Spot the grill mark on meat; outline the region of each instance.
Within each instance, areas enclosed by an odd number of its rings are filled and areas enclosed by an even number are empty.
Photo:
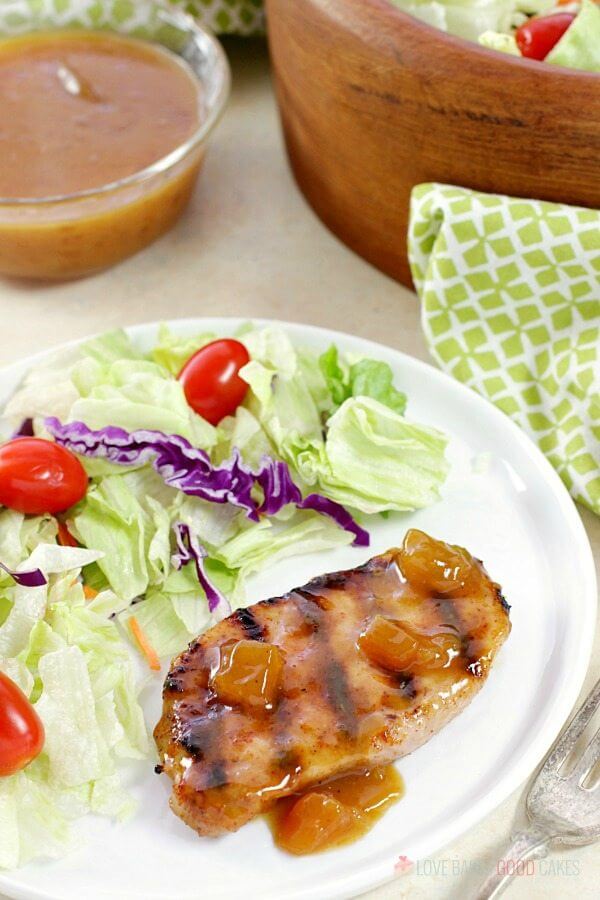
[[[270,716],[265,725],[270,731],[272,752],[269,754],[273,771],[280,773],[280,781],[285,775],[292,778],[303,769],[302,756],[300,750],[296,745],[290,730],[293,725],[292,713],[286,702],[286,697],[280,694]],[[262,635],[261,639],[268,639],[269,629],[268,621],[271,609],[283,598],[278,597],[268,600],[255,605],[252,610],[248,608],[237,611],[244,613],[250,612],[254,621],[253,630]],[[296,609],[301,625],[305,622],[300,611]]]
[[[452,598],[435,598],[435,608],[440,614],[440,624],[452,625],[457,631],[461,644],[460,656],[464,663],[466,671],[476,678],[483,676],[483,670],[481,664],[479,648],[481,643],[480,639],[473,635],[468,623],[464,620],[460,613],[458,604]],[[501,600],[501,594],[498,599]]]
[[[274,745],[273,762],[281,772],[286,774],[302,768],[302,759],[299,750],[294,746],[294,742],[290,732],[292,721],[290,717],[290,710],[283,697],[275,708],[273,715],[273,728],[272,732]]]
[[[257,620],[250,608],[240,608],[232,614],[231,619],[239,623],[243,630],[245,639],[257,641],[264,641],[266,636],[265,629]]]
[[[221,742],[221,720],[222,708],[217,707],[207,709],[205,713],[189,720],[186,724],[179,737],[179,742],[194,760],[200,760],[206,764],[202,771],[202,789],[206,790],[210,788],[220,787],[228,783],[226,766],[219,754]]]
[[[348,737],[355,738],[357,731],[357,714],[350,690],[346,670],[343,664],[335,658],[331,658],[326,664],[325,671],[326,696],[338,719],[339,727]]]
[[[328,609],[330,605],[325,597],[315,589],[313,590],[312,582],[303,588],[297,589],[294,593],[305,599],[309,604],[313,604],[315,606],[322,612]],[[319,620],[320,622],[323,616],[319,616]]]
[[[318,634],[321,645],[319,659],[322,675],[322,682],[325,686],[324,695],[337,720],[337,725],[348,738],[355,738],[357,733],[357,710],[353,698],[345,663],[336,657],[331,631],[328,626],[329,618],[324,614],[333,607],[332,601],[320,593],[313,592],[314,580],[306,587],[295,592],[310,604],[319,608],[318,628],[314,631]],[[337,573],[331,578],[317,579],[329,588],[332,581],[338,590],[349,582],[346,573]]]
[[[313,578],[302,590],[302,592],[310,595],[315,591],[314,596],[318,596],[318,592],[327,589],[336,589],[343,590],[352,576],[351,572],[342,571],[339,572],[327,574]]]
[[[164,691],[176,693],[183,693],[185,689],[183,676],[185,675],[187,670],[185,665],[179,665],[172,668],[168,674],[164,682]]]
[[[180,693],[184,693],[184,687],[181,679],[169,674],[166,678],[164,684],[164,691],[169,692]]]
[[[305,589],[298,589],[293,594],[289,595],[295,602],[297,608],[305,624],[309,630],[316,633],[320,629],[323,617],[323,610],[318,600],[318,595],[316,596]]]
[[[327,589],[344,590],[355,583],[360,585],[364,575],[370,575],[379,570],[384,572],[388,566],[388,560],[384,557],[376,557],[369,560],[365,563],[353,569],[330,573],[315,577],[302,588],[303,592],[310,593],[315,592],[315,594]],[[297,589],[294,593],[298,593]]]
[[[281,696],[274,711],[272,733],[274,745],[273,763],[284,773],[294,773],[301,770],[303,766],[303,759],[301,748],[296,745],[293,732],[295,723],[291,715],[291,710],[285,696]],[[320,627],[323,613],[320,607],[314,603],[312,595],[304,594],[301,590],[288,593],[285,597],[286,602],[293,604],[297,621],[297,632],[306,634],[307,640],[310,635],[317,633]],[[272,600],[266,602],[272,607]]]
[[[203,763],[201,780],[204,788],[216,787],[227,783],[227,772],[221,754],[223,728],[221,720],[224,709],[221,705],[208,706],[204,704],[211,699],[209,694],[205,702],[199,705],[178,699],[174,701],[174,714],[176,725],[174,732],[177,742],[192,759]],[[178,665],[172,668],[170,675],[176,675],[176,680],[181,683],[183,692],[188,692],[193,685],[200,693],[209,689],[209,660],[206,650],[199,641],[193,641],[182,655]]]

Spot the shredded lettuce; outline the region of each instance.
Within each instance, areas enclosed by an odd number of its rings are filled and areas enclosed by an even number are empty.
[[[116,767],[117,758],[142,758],[148,753],[148,740],[129,654],[114,621],[87,606],[79,576],[82,567],[100,558],[98,551],[39,542],[19,564],[19,569],[35,565],[44,573],[45,583],[32,587],[3,585],[2,592],[11,610],[0,628],[0,669],[17,682],[31,700],[44,724],[45,742],[41,755],[24,771],[0,780],[0,867],[14,867],[36,857],[58,857],[75,843],[70,821],[90,811],[118,817],[130,814],[134,805],[121,786]],[[20,519],[6,511],[0,514],[0,535],[5,539],[7,524],[18,525]],[[28,520],[36,525],[38,535],[47,531],[47,522],[41,516]]]
[[[339,360],[339,355],[336,345],[331,345],[328,350],[319,357],[319,366],[325,378],[335,404],[339,407],[349,397],[370,397],[379,401],[396,412],[404,414],[407,401],[406,395],[398,391],[393,384],[393,375],[389,365],[383,362],[370,359],[361,359],[343,368]]]
[[[479,43],[483,46],[512,55],[521,56],[514,36],[516,29],[529,18],[560,10],[556,0],[391,0],[396,6],[427,23],[441,30]],[[544,60],[548,63],[592,72],[600,72],[600,9],[594,0],[582,0],[581,7],[574,21]]]
[[[326,441],[318,454],[308,450],[299,456],[297,462],[301,473],[307,481],[315,481],[323,493],[340,503],[369,514],[394,510],[404,511],[418,509],[436,502],[439,498],[439,490],[447,475],[448,464],[445,458],[446,437],[434,429],[411,422],[377,401],[366,397],[347,399],[329,421]]]
[[[114,476],[110,475],[90,487],[84,500],[74,512],[71,527],[74,536],[87,546],[94,547],[103,552],[98,564],[115,595],[129,601],[144,594],[149,584],[161,582],[169,570],[170,545],[169,540],[170,518],[166,508],[147,496],[143,504],[131,488],[132,483],[125,475]]]
[[[187,403],[181,383],[174,378],[165,378],[163,369],[151,362],[131,360],[118,360],[108,367],[104,367],[88,359],[74,367],[73,378],[80,391],[80,397],[72,406],[69,412],[69,421],[84,421],[90,428],[97,429],[110,425],[132,430],[140,428],[176,433],[202,447],[207,448],[214,444],[216,436],[214,427],[192,411]]]
[[[283,523],[265,518],[257,524],[240,532],[224,544],[216,551],[218,556],[229,568],[240,569],[241,575],[245,577],[260,570],[267,560],[270,563],[293,555],[304,554],[349,544],[352,539],[351,534],[336,527],[334,523],[312,512],[300,512],[287,522]]]
[[[439,29],[476,42],[483,33],[489,31],[509,33],[512,29],[522,23],[528,16],[541,13],[555,6],[555,0],[391,0],[394,4],[406,12]]]
[[[163,324],[159,329],[157,342],[150,353],[151,359],[173,376],[177,376],[187,361],[197,350],[216,339],[216,335],[212,333],[204,333],[189,337],[181,337],[173,333],[167,325]]]
[[[521,56],[520,52],[513,34],[503,33],[490,30],[484,32],[480,35],[478,40],[479,44],[493,50],[515,56]]]
[[[593,72],[600,72],[600,6],[593,0],[583,0],[581,8],[575,19],[561,38],[547,56],[545,61],[552,64]]]
[[[294,353],[294,365],[287,364],[285,371],[279,371],[266,355],[264,341],[261,346],[263,361],[252,360],[240,373],[252,388],[247,404],[270,441],[298,475],[300,483],[318,488],[322,495],[347,507],[370,513],[392,510],[406,511],[428,505],[436,500],[448,469],[445,457],[446,440],[440,433],[407,420],[403,416],[407,398],[394,385],[388,364],[368,359],[341,359],[335,345],[314,360],[324,377],[330,393],[329,418],[323,417],[303,377]],[[266,346],[274,345],[276,354],[281,343],[271,339]]]
[[[208,554],[206,550],[199,542],[188,525],[179,521],[174,527],[176,538],[177,548],[172,557],[172,562],[175,569],[178,570],[193,562],[199,584],[202,588],[207,599],[209,612],[217,614],[219,618],[223,618],[231,612],[230,604],[224,596],[212,583],[206,572],[205,561]]]
[[[102,365],[107,365],[124,360],[137,360],[142,359],[142,355],[134,346],[128,335],[121,329],[117,329],[102,334],[86,341],[79,348],[82,356],[91,358]]]
[[[593,72],[600,72],[600,8],[594,0],[583,0],[575,19],[561,38],[545,58],[545,62],[566,67]],[[484,46],[514,55],[521,56],[513,34],[491,31],[487,31],[479,36],[479,43]]]

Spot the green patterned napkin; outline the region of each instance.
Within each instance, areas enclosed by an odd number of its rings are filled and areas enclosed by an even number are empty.
[[[217,33],[232,33],[246,35],[264,32],[264,19],[263,0],[169,0],[172,4],[183,8],[195,16],[204,24]]]
[[[37,19],[44,19],[55,24],[64,24],[71,26],[74,14],[78,17],[80,25],[95,28],[104,23],[115,23],[128,31],[145,26],[149,4],[134,0],[39,0],[0,0],[0,27],[3,33],[17,33],[26,30],[32,15]],[[198,20],[217,33],[234,33],[248,35],[264,31],[264,19],[263,0],[162,0],[163,5],[170,5],[194,15]]]
[[[432,355],[443,369],[484,396],[509,415],[537,442],[574,497],[600,515],[600,211],[481,193],[440,184],[422,184],[413,190],[409,231],[409,255],[414,282],[422,303],[422,324]]]

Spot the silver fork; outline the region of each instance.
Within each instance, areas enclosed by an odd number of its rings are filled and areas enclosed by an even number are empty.
[[[600,681],[598,681],[580,709],[554,745],[543,763],[527,797],[526,808],[531,823],[529,828],[516,834],[502,859],[476,893],[474,900],[496,900],[517,873],[517,864],[528,859],[543,858],[553,845],[585,845],[600,839],[600,782],[591,788],[582,785],[600,759],[600,728],[578,757],[573,768],[565,775],[560,773],[561,767],[583,733],[600,704]]]

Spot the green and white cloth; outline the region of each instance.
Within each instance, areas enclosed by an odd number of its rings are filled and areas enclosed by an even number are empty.
[[[174,5],[182,7],[194,15],[204,24],[217,33],[231,33],[243,35],[250,35],[264,32],[264,15],[263,0],[170,0]]]
[[[13,34],[29,30],[32,20],[46,23],[50,27],[70,27],[74,25],[93,28],[109,25],[125,32],[146,31],[153,18],[152,4],[138,0],[62,0],[0,0],[0,34]],[[216,33],[232,33],[244,35],[264,32],[264,17],[263,0],[162,0],[163,4],[188,12]]]
[[[413,279],[422,304],[422,324],[431,353],[441,368],[492,401],[518,423],[538,444],[575,498],[600,515],[600,211],[538,201],[518,199],[439,184],[421,184],[413,190],[408,245]]]

